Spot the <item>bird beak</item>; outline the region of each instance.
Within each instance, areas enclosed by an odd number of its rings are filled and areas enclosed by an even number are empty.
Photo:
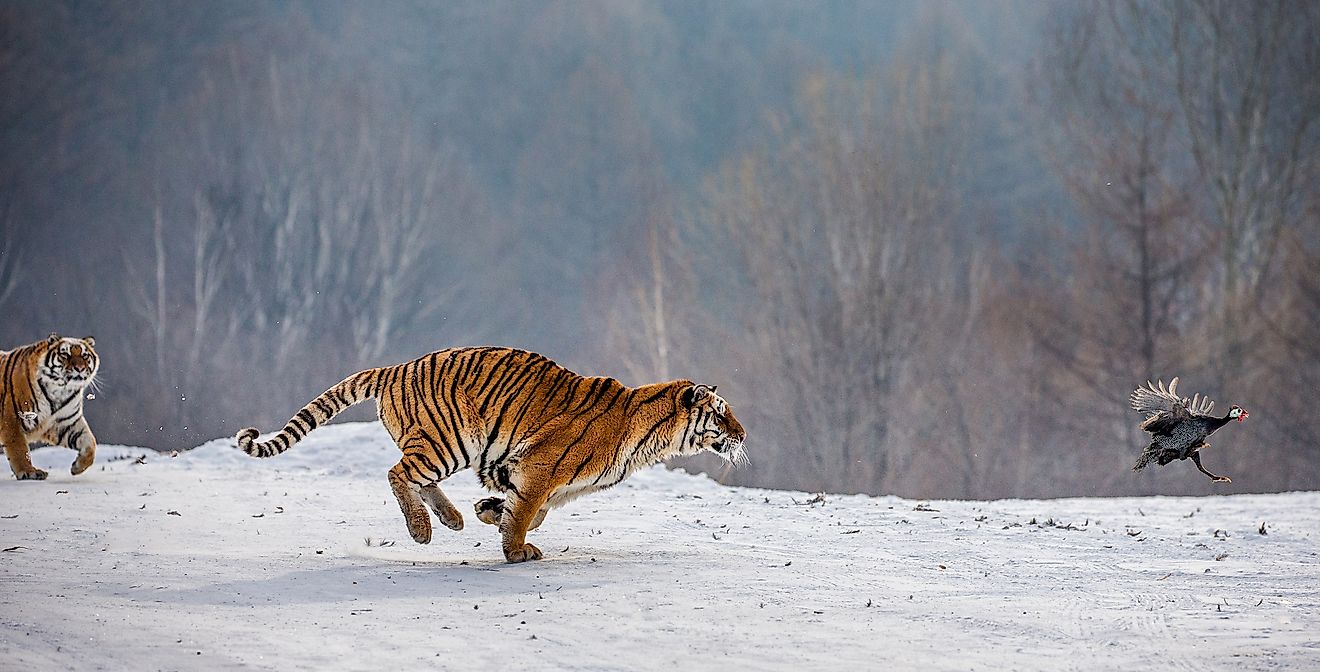
[[[1244,410],[1240,415],[1238,418],[1238,422],[1240,423],[1244,421],[1249,416],[1248,412]]]

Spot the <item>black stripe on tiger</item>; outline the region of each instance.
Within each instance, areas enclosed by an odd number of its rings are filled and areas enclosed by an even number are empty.
[[[383,369],[371,369],[351,375],[314,399],[296,413],[278,434],[264,442],[254,441],[260,434],[258,429],[249,427],[238,432],[236,436],[238,447],[250,456],[264,458],[271,457],[283,453],[316,428],[352,405],[372,398]]]

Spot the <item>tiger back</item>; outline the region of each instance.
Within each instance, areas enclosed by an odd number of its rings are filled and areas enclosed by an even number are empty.
[[[473,468],[484,487],[504,494],[476,502],[477,519],[500,527],[506,559],[512,562],[541,558],[540,550],[525,541],[526,532],[539,526],[548,511],[582,495],[613,486],[638,469],[671,457],[711,451],[734,463],[743,461],[745,432],[715,388],[682,380],[630,388],[609,377],[582,377],[539,354],[508,348],[486,347],[443,350],[404,364],[359,372],[332,387],[295,414],[278,434],[261,443],[256,428],[245,429],[237,435],[239,447],[252,456],[269,457],[283,452],[315,428],[354,403],[375,397],[381,421],[402,452],[402,458],[387,474],[413,540],[428,544],[432,533],[428,507],[449,529],[462,529],[463,517],[437,485],[440,481],[463,468]]]
[[[94,463],[96,440],[83,415],[84,391],[93,384],[99,367],[99,357],[95,351],[93,338],[64,338],[52,333],[48,339],[0,353],[0,439],[13,474],[20,480],[44,480],[48,473],[31,465],[30,444],[39,442],[68,447],[79,451],[70,469],[73,475],[80,475]]]

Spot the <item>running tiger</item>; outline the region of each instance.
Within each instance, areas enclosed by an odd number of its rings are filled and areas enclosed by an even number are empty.
[[[475,504],[477,519],[500,528],[505,558],[510,563],[542,558],[541,550],[526,541],[527,532],[538,527],[548,511],[582,495],[613,486],[638,469],[672,457],[710,451],[735,464],[743,462],[745,432],[715,388],[682,380],[630,388],[609,377],[582,377],[537,354],[507,347],[449,348],[400,365],[371,369],[351,375],[310,402],[268,441],[256,442],[259,432],[253,427],[237,433],[238,446],[249,455],[262,458],[278,455],[344,409],[369,398],[377,399],[378,416],[404,455],[387,475],[411,535],[417,543],[430,543],[432,532],[427,506],[451,530],[463,529],[463,516],[440,489],[437,483],[463,468],[472,467],[484,486],[507,496],[482,499]]]
[[[94,352],[94,338],[62,338],[53,332],[47,339],[0,354],[0,439],[12,471],[18,480],[43,480],[49,474],[31,464],[29,446],[30,442],[41,441],[74,449],[79,452],[71,468],[72,475],[80,475],[94,463],[96,441],[83,416],[83,391],[92,384],[99,366],[99,356]]]

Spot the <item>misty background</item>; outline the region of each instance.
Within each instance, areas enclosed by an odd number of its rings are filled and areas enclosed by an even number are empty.
[[[991,497],[1233,492],[1320,489],[1320,2],[1019,2],[581,1],[403,2],[3,2],[0,19],[0,348],[30,343],[51,333],[97,336],[103,388],[85,412],[100,442],[182,449],[252,424],[272,431],[316,394],[352,372],[457,345],[496,344],[536,350],[585,375],[611,375],[630,385],[682,377],[718,385],[749,431],[750,467],[728,472],[714,458],[687,462],[733,484],[922,497]],[[1134,474],[1129,468],[1146,442],[1125,399],[1139,382],[1178,375],[1184,391],[1247,407],[1251,419],[1216,433],[1205,463],[1235,482],[1214,487],[1187,462]]]

